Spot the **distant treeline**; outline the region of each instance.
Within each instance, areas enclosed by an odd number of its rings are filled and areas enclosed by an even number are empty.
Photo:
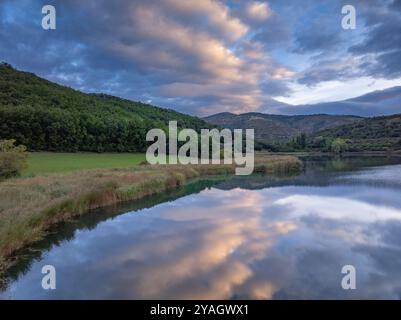
[[[353,152],[372,151],[394,151],[401,150],[401,114],[396,115],[368,118],[352,123],[321,131],[313,135],[309,136],[302,134],[286,143],[268,146],[275,151],[313,151],[334,152],[339,153],[347,151]]]
[[[102,94],[87,94],[44,80],[30,73],[22,72],[16,70],[6,63],[1,63],[0,68],[0,139],[16,139],[17,144],[23,144],[30,150],[65,151],[69,152],[80,151],[111,152],[142,152],[146,150],[146,133],[153,128],[167,129],[168,121],[176,120],[181,128],[192,128],[198,131],[202,128],[212,127],[202,120],[195,117],[188,116],[172,110],[159,108],[143,103],[130,101]]]

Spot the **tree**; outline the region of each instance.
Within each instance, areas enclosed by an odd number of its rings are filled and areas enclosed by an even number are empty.
[[[348,147],[347,140],[341,139],[342,138],[337,138],[332,141],[331,146],[330,148],[332,152],[337,153],[342,153],[348,150]]]
[[[11,177],[19,175],[23,169],[27,167],[26,159],[27,159],[26,147],[22,145],[15,146],[15,140],[0,140],[0,180]]]
[[[296,138],[296,142],[299,148],[301,149],[305,149],[307,145],[306,139],[306,135],[307,134],[303,133],[301,135]]]

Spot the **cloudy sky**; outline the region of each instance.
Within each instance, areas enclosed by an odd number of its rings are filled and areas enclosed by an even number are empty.
[[[223,0],[51,0],[0,0],[0,60],[8,62],[19,69],[33,72],[48,79],[87,92],[103,92],[178,110],[189,114],[206,115],[224,111],[237,112],[258,111],[276,113],[297,113],[296,107],[289,107],[284,104],[300,105],[349,99],[372,91],[401,85],[401,0],[333,0],[329,1],[311,0],[280,0],[258,1]],[[57,10],[57,30],[46,31],[41,28],[42,8],[46,4],[53,4]],[[354,5],[357,19],[356,30],[344,30],[341,25],[342,16],[341,9],[344,4]]]

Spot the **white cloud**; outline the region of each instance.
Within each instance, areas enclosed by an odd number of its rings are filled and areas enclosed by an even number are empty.
[[[357,79],[338,81],[328,81],[320,83],[314,87],[310,87],[306,85],[302,85],[297,83],[291,83],[289,86],[292,92],[288,97],[280,96],[274,97],[277,101],[289,104],[297,105],[298,104],[310,104],[324,102],[338,101],[353,98],[377,90],[381,90],[392,87],[401,85],[401,79],[388,80],[386,79],[374,79],[370,77],[362,77]]]
[[[266,2],[253,2],[249,4],[248,4],[246,8],[246,12],[248,17],[252,20],[257,21],[263,21],[269,18],[271,14],[271,12]]]

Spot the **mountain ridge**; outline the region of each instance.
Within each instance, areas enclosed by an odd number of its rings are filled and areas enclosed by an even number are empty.
[[[350,115],[328,115],[324,114],[308,115],[279,115],[254,112],[250,112],[238,115],[226,112],[221,113],[203,118],[208,123],[222,127],[243,129],[250,128],[255,128],[255,139],[259,142],[267,145],[277,143],[283,143],[303,133],[310,135],[321,130],[356,121],[364,118]]]

